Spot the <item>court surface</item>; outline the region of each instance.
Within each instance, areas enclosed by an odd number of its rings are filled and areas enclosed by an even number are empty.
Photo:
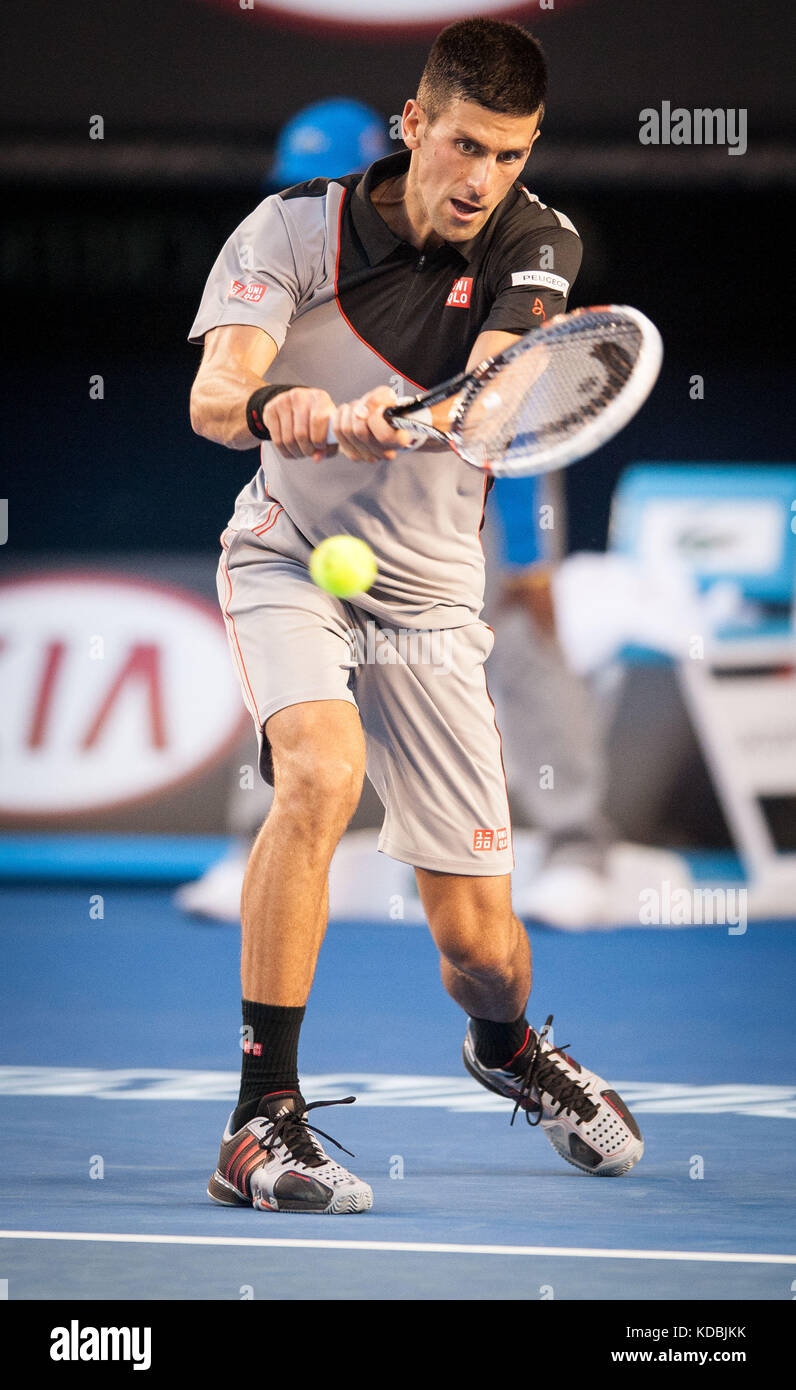
[[[477,1087],[461,1068],[463,1017],[441,988],[434,945],[422,927],[332,924],[324,946],[302,1038],[301,1075],[306,1100],[358,1095],[357,1104],[318,1112],[318,1123],[357,1156],[345,1161],[374,1187],[374,1211],[345,1219],[218,1208],[204,1195],[224,1124],[237,1094],[239,1033],[238,932],[185,919],[172,906],[170,888],[104,886],[101,905],[88,886],[0,889],[2,1178],[0,1273],[11,1299],[706,1299],[791,1300],[796,1279],[793,1228],[793,1128],[796,1115],[792,1007],[796,935],[793,924],[751,924],[742,936],[721,927],[632,930],[571,935],[531,928],[536,980],[528,1016],[538,1026],[553,1012],[556,1042],[616,1085],[638,1118],[646,1139],[645,1159],[623,1180],[591,1179],[562,1163],[542,1134],[519,1118],[510,1128],[511,1105]]]

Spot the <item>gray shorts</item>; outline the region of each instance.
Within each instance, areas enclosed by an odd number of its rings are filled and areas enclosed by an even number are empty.
[[[318,588],[310,579],[306,563],[269,548],[267,538],[248,530],[226,531],[218,571],[218,590],[235,668],[260,741],[260,770],[267,782],[273,780],[270,750],[263,728],[270,716],[291,704],[328,699],[348,701],[359,711],[367,748],[367,774],[386,810],[378,847],[389,856],[417,867],[458,874],[492,876],[510,873],[513,867],[508,800],[494,709],[487,690],[484,663],[494,643],[491,629],[479,620],[456,628],[422,629],[392,626]]]

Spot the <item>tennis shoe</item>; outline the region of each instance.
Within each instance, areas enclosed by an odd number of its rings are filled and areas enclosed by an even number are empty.
[[[619,1176],[629,1171],[642,1158],[644,1143],[637,1124],[621,1097],[601,1078],[578,1063],[560,1048],[554,1048],[545,1040],[552,1021],[550,1015],[540,1034],[530,1027],[522,1048],[502,1067],[488,1068],[479,1061],[475,1052],[472,1023],[468,1027],[463,1048],[463,1063],[473,1077],[488,1089],[515,1101],[511,1124],[521,1108],[529,1125],[540,1125],[552,1145],[564,1159],[588,1175]]]
[[[231,1115],[222,1139],[218,1166],[208,1185],[208,1196],[224,1206],[250,1206],[263,1211],[314,1212],[325,1214],[355,1213],[370,1209],[374,1200],[371,1188],[327,1155],[315,1134],[321,1134],[342,1149],[335,1140],[310,1126],[307,1120],[308,1112],[324,1106],[354,1102],[354,1096],[338,1101],[319,1101],[307,1104],[298,1091],[284,1091],[264,1096],[261,1103],[262,1113],[234,1132],[230,1129]]]

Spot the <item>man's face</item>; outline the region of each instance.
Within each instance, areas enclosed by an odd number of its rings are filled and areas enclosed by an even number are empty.
[[[404,141],[412,152],[412,186],[434,231],[447,242],[465,241],[477,235],[520,173],[538,133],[538,114],[517,117],[495,113],[472,101],[457,98],[448,105],[431,126],[417,101],[408,101],[404,113]]]

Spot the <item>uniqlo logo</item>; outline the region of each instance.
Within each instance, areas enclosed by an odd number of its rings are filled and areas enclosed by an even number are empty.
[[[230,283],[227,298],[238,298],[245,302],[255,303],[261,300],[267,289],[266,285],[254,282],[247,284],[234,279]]]
[[[252,1044],[250,1040],[247,1039],[243,1045],[243,1051],[247,1054],[252,1054],[259,1057],[262,1056],[263,1046],[261,1043],[256,1043]]]
[[[474,830],[473,850],[478,851],[486,851],[494,849],[501,852],[508,848],[508,827],[502,827],[495,830],[488,828],[478,828]]]
[[[446,307],[469,307],[471,297],[473,280],[472,277],[462,277],[455,281],[446,301]]]

